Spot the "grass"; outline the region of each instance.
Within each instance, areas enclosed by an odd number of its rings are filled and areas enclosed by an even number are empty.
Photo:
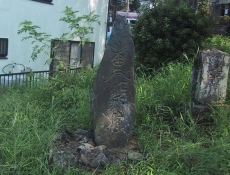
[[[190,88],[191,64],[172,63],[147,77],[144,73],[140,76],[136,76],[135,80],[136,86],[136,110],[134,135],[139,144],[144,157],[142,161],[124,162],[123,164],[106,166],[100,174],[105,175],[109,175],[113,174],[118,175],[152,175],[206,175],[229,175],[230,169],[230,138],[229,132],[230,130],[228,113],[224,108],[213,109],[210,116],[215,122],[210,125],[204,125],[196,124],[192,119],[190,106]],[[0,89],[0,175],[37,175],[41,174],[52,175],[95,174],[92,172],[88,172],[83,169],[70,168],[64,173],[58,167],[51,171],[48,164],[49,154],[49,148],[56,136],[57,131],[66,129],[73,131],[79,128],[84,129],[91,129],[93,120],[90,111],[90,94],[96,70],[92,69],[88,69],[74,74],[65,74],[61,73],[48,83],[39,83],[31,87],[27,87],[23,86]],[[228,87],[228,95],[230,91]],[[230,103],[229,99],[226,103]]]
[[[218,49],[228,53],[229,55],[230,53],[230,38],[228,36],[216,35],[213,37],[209,38],[204,42],[204,46],[202,47],[208,48],[212,48],[214,47]]]

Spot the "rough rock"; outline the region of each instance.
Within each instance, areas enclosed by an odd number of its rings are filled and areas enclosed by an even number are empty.
[[[88,169],[93,169],[101,167],[102,169],[106,165],[111,164],[115,164],[123,162],[130,160],[135,161],[141,160],[143,157],[139,150],[138,146],[134,139],[131,139],[128,143],[126,147],[118,148],[109,148],[104,145],[95,146],[95,143],[93,142],[92,131],[87,131],[81,130],[85,132],[75,132],[71,133],[69,132],[60,133],[60,137],[56,138],[54,142],[52,148],[50,148],[49,157],[50,162],[50,166],[53,167],[57,166],[63,168],[64,170],[70,167],[85,167]]]
[[[135,152],[130,152],[132,151],[128,152],[128,158],[131,160],[139,160],[143,159],[143,155],[141,153]]]

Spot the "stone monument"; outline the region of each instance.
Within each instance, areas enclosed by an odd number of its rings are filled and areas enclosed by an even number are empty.
[[[104,55],[99,67],[94,84],[94,88],[92,93],[91,102],[91,108],[94,120],[94,138],[97,145],[103,145],[114,148],[126,146],[132,136],[134,122],[135,100],[134,72],[133,69],[134,49],[134,45],[131,34],[129,25],[124,17],[118,15],[116,19],[114,24],[112,33],[105,50]]]
[[[191,98],[193,105],[192,114],[194,119],[196,123],[213,123],[213,119],[209,117],[213,108],[220,107],[229,108],[229,105],[224,105],[225,97],[226,99],[227,84],[230,58],[228,54],[219,50],[215,49],[206,49],[204,50],[200,50],[197,55],[196,60],[195,58],[194,65],[192,71],[191,86],[192,94]]]
[[[216,49],[208,49],[204,50],[200,50],[195,60],[194,65],[192,72],[192,101],[196,104],[201,104],[205,105],[210,104],[220,104],[224,102],[226,97],[227,84],[229,67],[230,59],[229,55],[226,53]]]

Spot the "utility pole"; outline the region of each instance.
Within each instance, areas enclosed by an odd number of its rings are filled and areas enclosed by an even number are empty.
[[[127,16],[128,18],[129,10],[129,0],[127,0]]]

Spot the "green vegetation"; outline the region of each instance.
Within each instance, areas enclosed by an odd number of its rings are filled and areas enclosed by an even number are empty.
[[[139,74],[135,76],[136,90],[136,110],[134,136],[137,141],[144,156],[142,161],[124,162],[118,165],[107,165],[100,174],[105,175],[115,174],[120,175],[150,175],[154,174],[159,175],[201,175],[205,174],[214,175],[228,175],[230,171],[230,143],[229,138],[230,134],[229,115],[226,109],[220,108],[213,110],[209,116],[214,122],[198,124],[194,121],[191,114],[190,87],[191,68],[194,51],[198,47],[194,43],[194,37],[202,33],[194,33],[190,36],[189,29],[177,30],[173,36],[169,26],[169,17],[161,16],[162,25],[153,19],[150,27],[144,19],[140,24],[144,24],[143,32],[139,35],[145,38],[147,42],[142,43],[143,50],[137,50],[137,58],[148,68],[152,68],[153,63],[161,64],[160,69],[156,70],[152,69],[151,74],[147,76],[140,67],[136,68]],[[77,129],[92,129],[93,120],[90,110],[90,94],[97,69],[88,68],[73,74],[66,72],[58,72],[49,82],[40,80],[37,84],[30,86],[23,85],[0,89],[0,175],[20,175],[39,174],[51,175],[96,174],[96,172],[88,172],[83,169],[70,168],[65,173],[59,168],[54,168],[52,172],[49,166],[49,149],[57,136],[57,132],[66,129],[73,131]],[[205,37],[198,40],[203,47],[214,47],[230,53],[230,41],[228,37],[217,36],[204,40]],[[46,41],[49,35],[35,31],[40,27],[34,25],[25,20],[19,33],[30,31],[29,37],[36,39],[31,42]],[[193,21],[193,17],[196,19],[185,6],[181,11],[174,11],[176,18],[184,22],[176,25],[190,23],[199,22],[198,29],[202,31],[203,22],[202,18]],[[151,27],[155,27],[160,28],[154,32],[165,37],[162,41],[158,38],[152,38],[145,32]],[[184,51],[191,60],[187,59],[186,64],[177,62],[181,57]],[[183,37],[188,43],[182,44],[182,50],[174,43],[181,44],[177,37]],[[38,46],[32,58],[36,58],[36,54],[45,49],[47,45]],[[230,104],[230,88],[228,88],[226,104]],[[67,17],[75,14],[70,9],[66,9]],[[161,12],[171,14],[171,8]],[[167,66],[161,66],[167,60],[171,61]],[[153,47],[153,42],[157,42],[157,48]],[[162,31],[168,32],[166,36],[162,35]],[[140,59],[140,53],[147,60]],[[170,38],[176,42],[170,44]],[[97,21],[97,16],[91,20]],[[61,18],[65,22],[69,19]],[[168,46],[165,51],[163,45]],[[78,21],[72,21],[76,25]],[[178,18],[181,14],[186,15]],[[147,54],[146,50],[152,51]]]
[[[107,165],[100,174],[107,175],[113,174],[146,175],[156,174],[159,175],[180,175],[189,174],[193,175],[210,174],[210,175],[223,174],[227,175],[230,171],[230,149],[229,134],[230,130],[228,114],[226,110],[221,108],[214,110],[210,115],[214,122],[206,124],[198,124],[194,122],[191,115],[190,100],[190,78],[192,63],[187,64],[177,63],[171,63],[148,76],[143,73],[135,77],[136,85],[136,114],[134,135],[145,158],[140,161],[125,162],[118,165]],[[56,137],[57,131],[67,129],[71,131],[78,129],[91,129],[93,120],[90,111],[90,107],[89,100],[96,69],[88,69],[80,71],[75,74],[65,73],[59,73],[48,82],[41,81],[32,87],[25,86],[5,88],[0,89],[0,175],[7,175],[43,174],[50,175],[95,174],[81,169],[70,168],[67,172],[63,173],[61,169],[55,168],[51,171],[48,164],[49,152],[49,148]],[[211,39],[214,46],[216,41],[223,41],[226,39],[218,36]],[[230,94],[230,88],[227,93]],[[230,102],[228,99],[226,103]]]
[[[213,48],[213,47],[225,52],[228,52],[226,53],[230,54],[230,38],[226,36],[218,35],[216,35],[212,37],[205,40],[204,44],[203,42],[203,47],[206,48]]]
[[[78,73],[72,74],[61,73],[57,75],[48,83],[39,83],[32,87],[26,87],[22,86],[18,87],[6,88],[0,90],[0,119],[0,174],[2,175],[15,174],[13,175],[19,174],[23,175],[28,174],[61,174],[61,171],[51,173],[48,166],[49,148],[56,136],[57,132],[63,129],[68,129],[72,131],[77,128],[88,129],[92,128],[92,119],[90,113],[89,95],[93,80],[95,71],[89,68]]]
[[[58,20],[67,23],[70,30],[70,32],[68,33],[63,33],[60,37],[56,38],[52,38],[52,35],[48,34],[44,32],[40,32],[40,27],[36,25],[33,24],[33,22],[26,20],[21,22],[19,26],[20,28],[17,33],[20,34],[26,34],[26,36],[22,37],[22,41],[27,40],[31,40],[31,44],[33,47],[33,51],[31,55],[31,58],[34,62],[37,58],[40,53],[43,53],[50,56],[51,55],[50,50],[52,53],[56,51],[57,52],[60,47],[58,45],[54,47],[51,46],[52,40],[58,40],[62,42],[62,43],[66,43],[68,40],[72,40],[78,38],[80,39],[80,45],[84,45],[85,43],[90,41],[89,38],[89,34],[93,34],[95,28],[93,25],[96,21],[100,26],[100,22],[98,19],[98,15],[94,14],[94,10],[88,14],[80,16],[76,16],[79,11],[75,11],[70,7],[66,7],[64,11],[62,12],[65,15]],[[62,68],[68,69],[72,67],[65,68],[65,63],[62,57],[58,56],[54,57],[56,58],[51,58],[46,61],[49,65],[52,61],[54,59],[58,60],[58,64],[57,68]],[[74,58],[74,62],[76,62],[81,58]]]
[[[136,54],[136,59],[137,63],[141,64],[147,68],[159,68],[167,64],[172,61],[177,61],[182,62],[187,59],[185,59],[184,54],[188,55],[188,58],[193,59],[196,54],[199,47],[201,47],[201,43],[207,38],[211,36],[212,32],[212,20],[210,16],[203,13],[195,13],[194,8],[189,8],[185,2],[180,0],[168,0],[163,3],[159,3],[151,9],[145,10],[137,22],[135,26],[133,31],[135,44]]]

